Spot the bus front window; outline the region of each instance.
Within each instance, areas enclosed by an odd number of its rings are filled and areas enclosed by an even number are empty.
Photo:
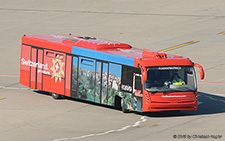
[[[145,81],[145,89],[150,92],[154,93],[157,92],[179,92],[192,91],[196,91],[196,81],[194,68],[190,66],[169,66],[165,67],[150,67],[146,68],[147,70],[147,81]]]

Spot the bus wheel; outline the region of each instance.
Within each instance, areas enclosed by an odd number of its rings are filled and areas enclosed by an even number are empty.
[[[114,104],[116,109],[119,110],[123,109],[121,107],[121,98],[119,96],[115,96],[115,104]]]
[[[121,102],[122,112],[124,113],[128,113],[129,111],[130,110],[126,109],[125,105],[125,101],[122,97]]]
[[[51,94],[54,99],[61,99],[62,98],[61,95],[53,93]]]

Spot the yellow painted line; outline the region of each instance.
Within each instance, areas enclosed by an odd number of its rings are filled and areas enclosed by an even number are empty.
[[[222,33],[218,33],[218,35],[225,35],[225,32],[220,32]]]
[[[187,42],[176,46],[165,49],[158,51],[159,52],[164,52],[168,51],[182,47],[192,44],[199,42],[200,41],[189,41],[191,42]]]
[[[0,100],[5,99],[5,97],[0,97]]]

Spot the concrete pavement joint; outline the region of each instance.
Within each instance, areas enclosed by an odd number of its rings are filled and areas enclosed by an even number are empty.
[[[211,84],[218,85],[216,84],[221,85],[225,85],[225,82],[196,82],[199,84]]]
[[[22,88],[12,87],[0,86],[0,89],[4,89],[13,90],[29,90],[31,88]]]
[[[0,74],[0,77],[19,77],[19,75],[15,74]]]
[[[25,9],[19,8],[21,9],[17,8],[0,8],[1,11],[13,11],[30,12],[50,12],[67,13],[77,13],[90,14],[88,13],[95,14],[110,14],[127,15],[137,15],[154,16],[173,16],[178,17],[182,16],[189,17],[207,17],[205,18],[209,17],[224,18],[225,16],[219,16],[205,15],[195,14],[197,15],[191,14],[176,14],[160,13],[146,13],[130,12],[122,12],[106,11],[85,11],[79,10],[81,11],[69,10],[59,10],[43,9],[27,9],[23,8]]]
[[[90,134],[77,137],[67,138],[63,138],[52,140],[55,141],[61,141],[72,140],[76,140],[84,138],[96,136],[100,136],[115,132],[120,132],[125,130],[131,127],[135,127],[140,125],[140,123],[142,123],[148,120],[144,117],[146,116],[142,116],[139,121],[136,122],[132,125],[128,125],[116,130],[111,130],[95,134]]]

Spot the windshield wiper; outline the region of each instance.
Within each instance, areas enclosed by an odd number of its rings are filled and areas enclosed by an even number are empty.
[[[164,92],[162,93],[170,92],[170,89],[167,87],[159,87],[161,88],[157,88],[157,90],[151,90],[151,87],[150,89],[146,89],[147,91],[153,93],[153,94],[159,92]]]

